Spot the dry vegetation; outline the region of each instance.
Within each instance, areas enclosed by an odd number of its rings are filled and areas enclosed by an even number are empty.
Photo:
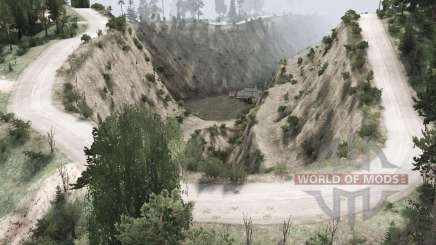
[[[77,113],[86,118],[90,118],[95,121],[103,120],[114,111],[121,109],[124,105],[139,103],[147,104],[164,117],[170,115],[174,116],[180,113],[180,108],[166,88],[155,71],[151,62],[152,58],[148,52],[137,39],[131,28],[124,34],[117,31],[110,31],[107,35],[102,35],[96,39],[85,43],[70,57],[67,63],[58,71],[60,75],[56,95],[59,102],[66,111]]]
[[[246,165],[252,164],[252,158],[247,162],[247,157],[258,152],[252,148],[259,149],[265,160],[259,170],[268,172],[275,171],[284,172],[300,170],[315,165],[323,166],[319,162],[353,158],[362,153],[363,147],[368,141],[379,142],[383,141],[382,131],[379,124],[380,110],[379,103],[381,91],[372,86],[372,73],[366,61],[366,53],[367,43],[362,40],[357,19],[352,13],[347,13],[351,18],[332,31],[331,35],[324,38],[322,44],[292,59],[283,59],[279,70],[270,83],[264,97],[257,108],[252,111],[256,116],[255,125],[245,134],[243,144],[235,151],[240,157],[236,161],[242,161]]]

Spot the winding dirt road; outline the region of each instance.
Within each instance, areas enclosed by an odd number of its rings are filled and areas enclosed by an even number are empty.
[[[404,70],[381,22],[375,15],[363,15],[361,21],[364,37],[370,44],[368,51],[369,61],[373,68],[377,86],[383,89],[382,103],[384,107],[383,117],[387,133],[387,140],[383,152],[388,161],[399,167],[394,169],[382,168],[379,157],[370,162],[370,171],[362,171],[358,173],[401,173],[409,175],[409,185],[393,186],[299,186],[291,182],[263,183],[252,183],[241,186],[214,185],[202,186],[194,184],[184,184],[185,198],[195,202],[194,217],[196,222],[241,223],[243,215],[251,216],[255,223],[265,224],[280,223],[290,214],[297,223],[315,221],[328,218],[315,199],[308,191],[318,191],[328,207],[332,206],[334,188],[349,191],[363,190],[369,188],[370,195],[369,204],[373,209],[389,191],[389,200],[396,200],[410,193],[420,182],[420,176],[410,170],[412,159],[417,153],[413,146],[412,137],[421,134],[421,121],[413,108],[412,91],[408,85]],[[21,76],[11,98],[8,110],[27,120],[31,120],[34,128],[43,133],[54,127],[56,131],[56,140],[58,145],[73,161],[83,163],[75,165],[77,170],[83,169],[84,160],[83,147],[90,144],[92,124],[78,119],[57,109],[54,105],[52,93],[57,69],[65,62],[67,58],[80,43],[79,37],[57,43],[44,52]],[[93,34],[104,25],[104,19],[88,10],[76,10],[90,22],[88,33]],[[360,212],[365,209],[360,203],[353,212]],[[35,203],[38,207],[49,204],[45,202],[41,204]],[[3,234],[0,221],[0,241]],[[344,207],[340,214],[348,214]],[[346,206],[346,199],[340,203]],[[44,190],[45,194],[51,190]]]
[[[19,77],[11,94],[7,110],[16,114],[18,118],[31,121],[34,129],[45,135],[52,127],[55,131],[55,139],[57,147],[77,164],[71,163],[67,167],[72,179],[79,177],[84,168],[85,159],[83,148],[93,142],[91,132],[94,125],[87,121],[82,121],[69,114],[59,110],[54,104],[53,97],[53,88],[56,78],[56,72],[67,60],[69,55],[81,45],[80,36],[59,41],[49,47],[32,63],[27,67]],[[7,240],[9,244],[18,244],[27,235],[38,219],[42,217],[50,206],[50,202],[53,198],[56,190],[56,186],[60,184],[60,179],[56,174],[38,182],[30,189],[34,190],[17,206],[26,210],[17,211],[0,219],[0,241]],[[75,9],[76,12],[86,19],[88,26],[86,33],[92,37],[97,36],[97,31],[105,29],[107,19],[91,9]]]
[[[376,15],[362,15],[360,23],[363,30],[364,39],[369,42],[368,56],[370,64],[374,71],[376,85],[383,90],[382,103],[384,108],[383,115],[384,123],[387,130],[387,141],[382,151],[388,162],[394,164],[397,168],[386,168],[381,165],[382,158],[376,158],[370,161],[370,171],[359,171],[355,173],[388,174],[392,173],[407,174],[409,178],[409,185],[385,186],[362,186],[320,185],[302,186],[296,185],[292,182],[274,183],[262,183],[248,184],[240,187],[228,186],[206,186],[202,188],[195,185],[186,185],[190,200],[195,201],[194,216],[197,222],[240,223],[244,215],[251,216],[256,223],[270,224],[283,222],[284,218],[291,215],[295,221],[300,223],[317,221],[328,218],[313,195],[316,195],[313,191],[318,191],[319,201],[324,201],[328,208],[332,209],[334,194],[334,188],[351,192],[368,190],[370,194],[368,201],[371,209],[377,206],[388,196],[390,201],[396,200],[409,194],[421,181],[418,173],[411,171],[411,162],[418,153],[413,147],[412,137],[421,135],[422,122],[413,107],[412,91],[408,84],[403,66],[400,62],[393,46],[381,22]],[[370,212],[361,203],[356,203],[355,210],[351,213]],[[348,214],[346,199],[342,198],[340,214],[344,215]],[[307,193],[312,192],[313,196]]]

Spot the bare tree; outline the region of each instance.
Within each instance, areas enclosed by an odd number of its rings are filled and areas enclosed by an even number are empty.
[[[288,219],[283,222],[282,231],[283,238],[281,242],[281,245],[286,245],[288,241],[288,237],[290,234],[290,228],[292,227],[291,216],[289,216]]]
[[[338,227],[339,227],[339,218],[333,218],[329,223],[326,228],[326,234],[328,237],[328,244],[330,244],[332,245],[334,241]]]
[[[253,240],[252,238],[253,234],[253,225],[252,218],[250,217],[246,217],[244,216],[243,220],[245,229],[246,239],[246,245],[251,245]]]
[[[55,145],[55,141],[54,136],[55,136],[55,132],[53,128],[51,128],[49,132],[47,134],[47,139],[50,149],[51,154],[55,153],[54,152]]]
[[[58,173],[61,178],[62,182],[62,185],[64,193],[68,193],[69,191],[70,186],[69,183],[69,174],[66,167],[64,163],[61,163],[58,168]]]

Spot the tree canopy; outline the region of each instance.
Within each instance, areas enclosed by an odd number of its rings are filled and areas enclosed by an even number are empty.
[[[89,233],[91,244],[119,244],[116,238],[118,234],[115,225],[121,221],[121,216],[140,217],[143,204],[149,201],[152,194],[159,194],[164,190],[171,191],[179,187],[179,168],[175,151],[180,139],[180,133],[176,122],[172,120],[162,121],[158,115],[151,112],[147,107],[131,106],[121,112],[111,115],[93,131],[94,142],[91,147],[84,150],[87,156],[87,168],[74,186],[76,188],[88,187],[90,209],[89,222]]]

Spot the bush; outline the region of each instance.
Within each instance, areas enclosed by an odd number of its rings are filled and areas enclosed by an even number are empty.
[[[15,118],[15,114],[13,113],[5,113],[7,114],[0,112],[0,120],[6,123],[8,123],[12,121]]]
[[[380,113],[376,112],[375,113],[371,113],[368,107],[365,106],[363,109],[363,120],[362,125],[358,133],[360,137],[364,138],[365,137],[371,138],[372,139],[376,139],[380,136],[379,127]]]
[[[357,87],[357,92],[360,100],[363,104],[367,105],[371,105],[380,103],[381,98],[382,94],[382,90],[372,86],[369,82],[364,82]]]
[[[364,123],[359,131],[359,136],[363,138],[365,137],[372,138],[376,138],[378,134],[378,123],[376,123],[372,121],[368,122],[366,122]]]
[[[111,30],[116,30],[124,33],[126,29],[127,25],[126,18],[127,17],[123,16],[118,17],[112,16],[109,20],[107,24],[105,25]]]
[[[299,57],[297,63],[299,66],[303,63],[303,58],[301,57]]]
[[[104,73],[102,74],[106,85],[109,90],[112,95],[113,93],[113,87],[114,83],[113,83],[111,74],[109,73]]]
[[[88,43],[91,39],[91,37],[89,35],[85,34],[83,34],[81,38],[81,41],[84,43]]]
[[[347,158],[348,156],[349,149],[348,144],[348,142],[343,142],[339,144],[337,154],[339,158]]]
[[[353,60],[352,65],[352,69],[354,70],[363,68],[366,62],[366,56],[365,58],[364,54],[357,54],[357,55]]]
[[[141,50],[143,49],[143,45],[142,44],[137,38],[133,38],[134,43],[137,48]]]
[[[343,80],[349,80],[351,77],[350,73],[348,72],[343,72],[342,75]]]
[[[49,154],[43,154],[42,152],[26,151],[25,150],[24,154],[28,159],[28,160],[23,171],[24,174],[23,179],[28,180],[34,176],[49,163],[51,159],[51,155]]]
[[[202,168],[204,172],[206,177],[211,178],[216,178],[226,176],[226,171],[225,167],[222,162],[218,159],[213,157],[210,157],[204,161]]]
[[[61,244],[65,245],[70,244],[74,244],[78,234],[77,233],[80,224],[81,212],[82,207],[76,202],[72,203],[67,201],[65,194],[64,194],[58,186],[55,200],[53,201],[50,209],[45,216],[38,221],[29,240],[24,243],[26,245],[55,244]]]
[[[92,108],[89,107],[87,103],[85,98],[81,98],[79,102],[77,104],[78,110],[81,115],[85,118],[88,118],[92,116],[93,112]]]
[[[90,6],[90,1],[88,0],[71,0],[71,6],[77,8],[89,8]]]
[[[282,127],[282,129],[286,136],[293,137],[297,136],[300,132],[302,128],[299,117],[293,116],[288,116],[287,120],[287,124]]]
[[[9,129],[9,134],[15,144],[24,144],[30,137],[30,121],[25,122],[19,119],[14,119],[12,122],[12,128]]]
[[[63,86],[63,104],[66,111],[73,112],[78,112],[78,111],[75,105],[77,101],[78,101],[80,97],[76,91],[71,83],[65,83]]]
[[[318,70],[318,75],[321,76],[325,71],[328,67],[329,65],[327,61],[326,64],[325,62],[319,71]]]
[[[366,41],[363,41],[359,42],[356,46],[356,48],[361,49],[363,50],[368,48],[369,46],[368,42]]]
[[[97,11],[101,11],[105,10],[105,9],[104,5],[103,5],[99,3],[95,3],[91,5],[91,8],[97,10]]]
[[[349,24],[353,22],[358,20],[360,17],[360,16],[356,11],[349,9],[351,10],[348,10],[342,18],[341,18],[344,23],[348,25]]]
[[[279,106],[277,111],[279,112],[277,113],[284,113],[286,111],[287,107],[288,106],[281,105],[282,106]]]
[[[149,73],[148,72],[145,76],[148,81],[153,83],[157,82],[156,81],[154,74]]]
[[[287,164],[281,163],[274,166],[274,175],[279,176],[283,176],[288,174],[288,168]]]

